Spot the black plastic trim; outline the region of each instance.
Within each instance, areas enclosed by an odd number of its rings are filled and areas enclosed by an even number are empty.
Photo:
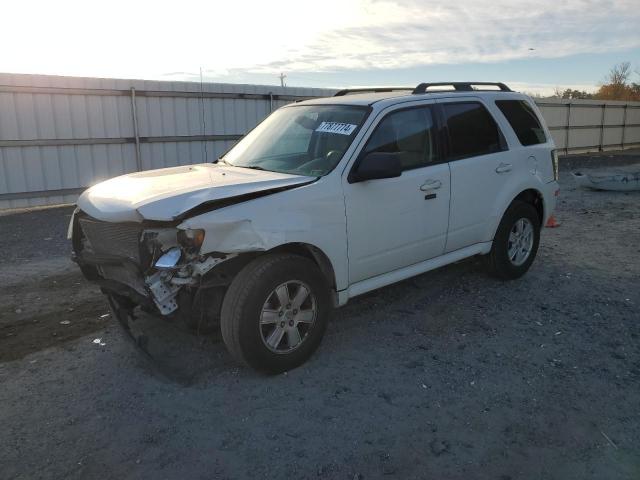
[[[442,90],[430,92],[428,90],[429,87],[438,86],[452,86],[455,92],[496,91],[492,89],[477,89],[472,86],[495,86],[499,87],[499,91],[508,92],[513,91],[503,83],[499,82],[437,82],[435,83],[421,83],[413,90],[412,94],[437,93],[442,93]]]
[[[412,91],[415,89],[411,87],[372,87],[368,88],[349,88],[340,90],[333,95],[335,97],[345,96],[352,93],[356,94],[361,93],[385,93],[397,91]]]

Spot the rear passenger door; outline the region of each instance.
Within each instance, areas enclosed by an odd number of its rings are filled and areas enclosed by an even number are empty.
[[[496,223],[498,213],[495,208],[496,199],[502,189],[506,188],[512,177],[515,166],[510,160],[506,141],[493,117],[481,101],[467,97],[462,99],[446,99],[438,102],[445,128],[445,137],[448,141],[447,152],[451,176],[451,198],[449,227],[446,246],[446,252],[454,251],[481,242],[490,241],[487,225]]]

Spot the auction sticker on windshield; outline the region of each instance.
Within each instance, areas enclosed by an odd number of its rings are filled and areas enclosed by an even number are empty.
[[[338,134],[345,135],[350,135],[356,129],[357,125],[344,123],[334,122],[322,122],[316,129],[317,132],[322,132]]]

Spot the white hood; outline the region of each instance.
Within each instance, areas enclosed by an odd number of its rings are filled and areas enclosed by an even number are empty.
[[[187,211],[203,203],[271,189],[292,186],[312,181],[313,177],[294,175],[213,164],[199,164],[161,169],[128,174],[105,181],[87,189],[79,198],[77,204],[80,209],[96,219],[113,222],[140,222],[144,220],[170,221]]]

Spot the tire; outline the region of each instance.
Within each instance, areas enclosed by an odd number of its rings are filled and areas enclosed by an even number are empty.
[[[332,308],[329,287],[326,280],[314,262],[304,257],[291,254],[268,254],[252,261],[235,277],[225,295],[221,312],[221,328],[223,339],[228,350],[237,360],[261,372],[274,374],[293,369],[305,362],[318,347],[324,334]],[[308,293],[301,304],[298,299],[304,297],[306,289]],[[283,299],[289,298],[289,303],[283,305]]]
[[[492,249],[488,256],[488,270],[491,275],[504,280],[511,280],[519,278],[528,271],[536,256],[539,244],[540,237],[541,221],[535,208],[531,204],[515,200],[509,207],[502,218],[493,241]],[[523,231],[528,232],[530,226],[531,242],[527,241],[528,235],[517,235],[517,230],[524,225]],[[522,248],[518,250],[513,238],[520,239]],[[528,254],[524,257],[524,250],[529,247]],[[515,261],[511,253],[517,251]],[[521,257],[517,256],[519,251]]]

